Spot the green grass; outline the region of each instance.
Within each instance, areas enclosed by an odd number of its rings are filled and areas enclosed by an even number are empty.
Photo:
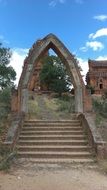
[[[95,119],[96,126],[100,127],[101,123],[102,124],[104,119],[100,114],[96,114],[96,121]]]
[[[28,113],[28,117],[30,118],[34,118],[41,119],[45,117],[48,118],[48,113],[50,118],[52,114],[52,116],[53,120],[55,118],[59,119],[63,117],[65,118],[69,116],[70,116],[71,113],[74,113],[74,97],[73,97],[70,95],[64,93],[61,97],[56,97],[56,98],[50,95],[33,95],[33,99],[32,100],[30,99],[28,103],[28,108],[29,106]],[[47,113],[47,117],[46,115]]]
[[[103,124],[103,123],[107,117],[107,100],[105,100],[101,97],[97,97],[99,98],[96,97],[94,98],[93,99],[93,110],[95,111],[96,115],[96,120],[95,118],[96,125],[97,127],[101,127]]]
[[[37,117],[38,116],[40,112],[40,108],[39,108],[37,100],[29,100],[28,103],[28,116],[31,117]]]
[[[55,98],[46,98],[45,96],[44,102],[45,100],[46,107],[51,110],[56,111],[58,108],[57,99]]]
[[[107,118],[107,100],[105,100],[101,98],[99,99],[93,99],[93,108],[95,112],[103,117],[103,118]]]
[[[74,102],[74,98],[72,97],[67,99],[66,100],[64,96],[64,99],[62,96],[59,100],[58,98],[58,105],[59,103],[58,111],[70,113],[74,113],[74,105],[75,107]]]

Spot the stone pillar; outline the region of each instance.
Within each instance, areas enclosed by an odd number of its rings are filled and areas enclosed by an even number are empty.
[[[18,90],[14,89],[12,92],[11,103],[11,111],[13,112],[17,112],[18,110]]]
[[[26,88],[27,89],[22,89],[21,96],[21,112],[28,113],[28,89]]]
[[[75,87],[75,112],[83,113],[83,95],[82,88],[81,87],[77,87],[76,89]]]

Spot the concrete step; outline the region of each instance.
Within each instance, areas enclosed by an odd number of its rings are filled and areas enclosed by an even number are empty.
[[[59,159],[55,158],[54,159],[52,158],[27,158],[27,161],[32,163],[43,164],[73,164],[73,165],[77,164],[75,165],[80,164],[91,164],[91,166],[94,166],[96,162],[97,161],[91,158],[69,158],[71,159],[67,158],[68,159],[61,158],[57,158]]]
[[[60,139],[56,140],[55,139],[51,140],[53,139],[49,140],[45,140],[47,139],[41,140],[43,139],[39,140],[41,139],[35,140],[30,140],[32,139],[28,140],[20,140],[18,141],[18,145],[40,145],[44,146],[49,145],[47,146],[54,145],[52,146],[65,145],[63,146],[70,145],[76,145],[74,146],[79,145],[87,145],[87,141],[85,140],[70,140],[72,139],[68,140],[70,139],[66,140],[60,140],[62,139],[58,140]]]
[[[35,145],[37,146],[33,145],[29,146],[28,144],[28,146],[24,145],[19,146],[21,145],[17,146],[17,150],[20,151],[24,151],[22,152],[29,151],[27,152],[34,151],[39,151],[37,152],[42,151],[60,151],[58,152],[65,151],[69,151],[67,152],[73,151],[71,152],[78,151],[76,152],[81,151],[87,151],[91,150],[91,147],[85,145],[83,146],[77,145],[79,146],[73,146],[69,145],[63,146],[65,145],[60,146],[62,145],[55,146],[51,145],[49,146],[45,145],[47,146]]]
[[[60,158],[58,159],[63,158],[80,158],[78,159],[83,158],[88,158],[92,157],[91,153],[87,151],[81,152],[82,151],[78,152],[64,152],[66,151],[61,152],[53,151],[55,152],[51,151],[52,152],[46,151],[48,152],[44,151],[45,152],[41,151],[35,151],[37,152],[33,151],[35,152],[31,151],[33,152],[29,151],[31,152],[27,151],[23,152],[22,151],[18,151],[17,153],[19,157],[20,156],[24,158],[24,157],[27,158],[25,157],[30,158],[28,157],[33,158],[58,158],[56,159]]]
[[[80,120],[76,119],[68,120],[35,120],[31,119],[33,120],[25,120],[24,123],[41,123],[45,124],[50,123],[78,123],[79,122],[80,124]]]
[[[60,131],[62,130],[56,131],[31,131],[33,130],[27,131],[25,131],[21,130],[23,131],[19,134],[24,135],[30,135],[28,136],[33,135],[83,135],[83,131]]]
[[[25,121],[20,134],[17,146],[17,152],[19,157],[27,159],[33,159],[35,162],[40,163],[59,163],[70,163],[74,162],[79,163],[79,162],[86,163],[93,163],[92,155],[91,152],[91,148],[88,144],[86,138],[85,134],[84,136],[84,131],[80,121],[76,119],[72,119],[74,120],[65,120],[57,121],[59,120],[54,121],[40,120],[27,120]]]
[[[74,140],[82,140],[86,138],[82,135],[36,135],[32,136],[34,135],[30,135],[26,136],[28,135],[22,135],[24,136],[20,135],[19,140],[31,140],[29,139],[34,140],[46,140],[44,139],[49,140],[69,140],[67,139],[71,140],[69,139]]]
[[[75,131],[73,130],[77,131],[81,131],[79,130],[83,131],[83,128],[81,127],[28,127],[30,126],[26,127],[24,126],[22,129],[22,131],[60,131],[58,130],[63,131]]]
[[[80,122],[78,123],[24,123],[24,127],[29,127],[27,126],[31,127],[29,126],[37,127],[35,126],[44,127],[48,127],[46,126],[51,127],[51,126],[54,127],[54,126],[59,127],[59,126],[62,127],[64,126],[65,127],[69,126],[67,127],[72,126],[81,126]]]

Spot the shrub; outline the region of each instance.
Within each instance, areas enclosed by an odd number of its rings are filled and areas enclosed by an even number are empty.
[[[10,106],[11,98],[11,88],[7,88],[1,91],[0,92],[0,103],[4,103],[6,105]]]
[[[5,119],[7,116],[10,110],[11,98],[11,89],[9,88],[7,88],[1,91],[0,92],[0,120]]]
[[[7,127],[8,125],[6,124],[7,122],[8,115],[10,111],[11,94],[11,90],[8,88],[6,89],[2,89],[4,90],[0,91],[0,137],[1,141],[4,140],[5,136],[5,132],[7,132]]]
[[[60,103],[58,111],[64,111],[69,113],[73,113],[75,109],[74,110],[75,104],[74,97],[64,96],[63,98],[63,96],[60,98],[59,105]]]
[[[73,101],[74,100],[74,96],[73,96],[69,93],[62,93],[61,99],[65,101]]]
[[[102,99],[100,101],[98,100],[93,100],[93,108],[96,113],[99,114],[104,117],[107,117],[107,101]]]
[[[0,170],[3,170],[8,171],[8,170],[10,167],[13,159],[16,155],[16,152],[11,152],[11,150],[10,149],[3,146],[0,146],[0,154],[1,158],[0,163]]]
[[[107,99],[107,90],[105,90],[102,96],[102,99],[105,100]]]
[[[0,120],[3,119],[5,119],[7,117],[9,109],[5,106],[1,106],[0,109]]]

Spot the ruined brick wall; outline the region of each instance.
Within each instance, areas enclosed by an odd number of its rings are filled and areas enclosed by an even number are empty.
[[[89,60],[88,62],[89,66],[89,70],[87,74],[87,85],[88,85],[94,88],[95,92],[93,93],[98,94],[103,94],[104,92],[107,88],[107,61],[101,61]]]

